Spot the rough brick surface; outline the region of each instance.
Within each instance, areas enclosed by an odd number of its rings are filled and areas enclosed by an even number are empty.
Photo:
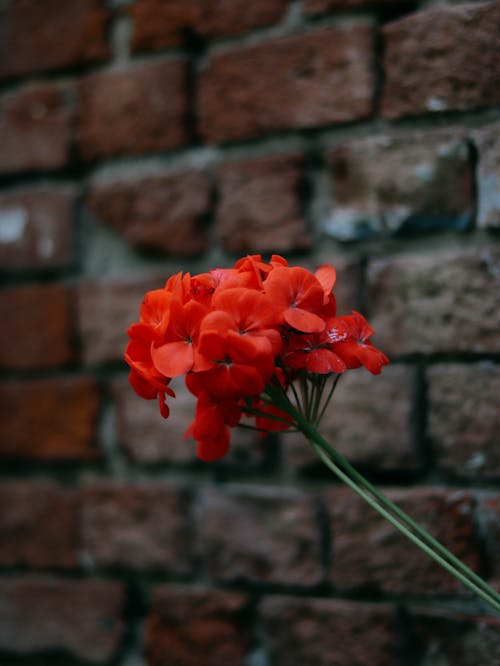
[[[198,102],[201,134],[209,141],[223,141],[258,136],[272,131],[329,125],[367,117],[371,114],[374,83],[372,65],[373,36],[371,28],[364,26],[353,26],[348,28],[332,29],[274,40],[263,44],[223,53],[212,58],[200,82]]]
[[[483,477],[500,477],[500,453],[498,445],[498,433],[500,429],[500,412],[498,408],[498,396],[500,396],[500,367],[490,364],[485,363],[473,365],[441,364],[430,367],[427,372],[428,390],[428,433],[435,450],[435,454],[438,466],[454,475],[462,477],[478,476]]]
[[[417,468],[418,460],[412,439],[412,403],[416,377],[412,367],[394,365],[385,368],[381,376],[375,377],[361,370],[345,374],[340,380],[331,403],[321,423],[321,432],[334,448],[354,464],[379,470],[409,470]],[[283,436],[283,448],[287,464],[296,469],[303,470],[325,466],[300,434]]]
[[[397,7],[402,5],[406,5],[410,6],[414,4],[414,0],[305,0],[305,5],[304,7],[306,15],[311,15],[320,14],[332,10],[348,10],[367,7],[372,8]]]
[[[8,650],[22,655],[52,650],[61,650],[76,657],[99,663],[109,659],[117,648],[122,634],[121,616],[124,600],[122,585],[117,582],[98,580],[73,580],[31,576],[23,578],[18,577],[0,581],[0,650]]]
[[[498,295],[500,287],[500,252],[493,246],[468,250],[428,252],[424,254],[410,254],[374,261],[368,272],[370,323],[377,333],[376,342],[389,356],[411,353],[454,352],[496,352],[500,351]]]
[[[480,498],[477,513],[482,535],[485,545],[485,554],[487,561],[487,565],[490,576],[498,582],[500,579],[500,495],[486,494]],[[498,584],[496,588],[498,591]]]
[[[95,459],[98,454],[96,443],[96,422],[100,399],[99,392],[94,381],[86,377],[75,377],[18,381],[7,381],[0,383],[0,400],[2,415],[0,422],[0,457],[14,459],[53,460],[84,460]]]
[[[74,198],[74,192],[67,188],[34,188],[8,191],[0,196],[0,270],[12,270],[54,268],[64,267],[70,264],[73,258],[72,235],[72,217]]]
[[[473,137],[478,153],[477,186],[478,205],[477,222],[479,227],[496,229],[500,228],[500,123],[486,126],[474,132]]]
[[[74,354],[72,346],[71,292],[65,285],[53,283],[44,285],[34,285],[10,288],[0,291],[0,319],[2,323],[0,330],[0,367],[12,369],[47,368],[61,366],[73,359]]]
[[[500,38],[500,5],[496,2],[486,2],[479,4],[468,4],[450,7],[440,6],[416,13],[389,24],[384,28],[385,44],[384,66],[385,82],[382,99],[382,111],[385,116],[391,118],[407,115],[454,110],[465,110],[500,104],[500,54],[496,46]]]
[[[67,163],[70,137],[70,117],[63,91],[59,86],[51,84],[26,87],[0,96],[0,144],[3,148],[0,152],[0,172],[14,172],[45,169],[55,169],[63,166]]]
[[[179,256],[187,256],[199,254],[208,249],[208,241],[203,219],[210,210],[210,187],[207,177],[202,172],[193,171],[166,176],[104,184],[96,184],[91,190],[87,205],[99,219],[122,234],[129,243],[139,248]]]
[[[98,566],[123,566],[140,569],[153,568],[165,569],[178,574],[186,573],[191,569],[188,522],[189,500],[186,490],[177,486],[156,484],[130,485],[132,484],[91,486],[82,492],[82,549],[85,557]]]
[[[36,568],[59,567],[66,568],[75,566],[77,562],[76,554],[77,544],[77,505],[74,495],[53,484],[36,482],[4,482],[0,487],[0,505],[4,508],[0,515],[0,565],[5,566],[26,566]]]
[[[274,666],[302,666],[306,664],[322,666],[395,666],[399,663],[395,651],[396,630],[394,610],[387,606],[326,599],[293,599],[279,596],[265,599],[261,604],[259,609],[264,621],[266,640],[270,648]]]
[[[382,135],[353,141],[331,151],[329,158],[333,182],[334,204],[330,217],[325,221],[325,230],[336,239],[350,241],[395,234],[412,234],[444,230],[464,230],[470,225],[474,211],[473,188],[473,171],[465,136],[455,132],[421,131],[396,135]]]
[[[224,490],[206,489],[201,495],[197,512],[201,556],[211,577],[223,581],[239,581],[314,585],[322,580],[320,554],[319,532],[312,498],[295,492],[269,488]]]
[[[125,154],[141,154],[146,152],[167,150],[183,144],[188,138],[186,121],[187,105],[187,72],[185,60],[158,61],[142,64],[126,70],[95,73],[81,80],[77,87],[78,98],[77,109],[77,137],[80,154],[87,160]]]
[[[218,170],[219,196],[219,203],[217,211],[217,230],[224,248],[231,252],[243,254],[250,252],[275,252],[282,253],[293,250],[308,249],[310,242],[307,227],[302,209],[301,197],[304,186],[303,161],[298,154],[227,163]]]
[[[172,0],[168,2],[161,0],[139,0],[129,10],[134,22],[134,29],[132,46],[134,50],[153,50],[182,45],[190,32],[206,38],[218,37],[242,33],[253,28],[264,26],[277,22],[283,17],[287,6],[287,0],[255,0],[249,3],[244,0]]]
[[[391,594],[419,594],[428,596],[464,592],[460,584],[392,527],[386,520],[367,507],[366,503],[349,489],[343,488],[328,492],[325,497],[331,522],[332,542],[332,560],[331,575],[333,584],[340,590],[364,589],[377,590]],[[476,569],[478,561],[477,543],[475,538],[472,513],[473,505],[471,496],[466,492],[433,488],[410,489],[386,491],[387,496],[471,568]]]
[[[10,0],[0,15],[0,29],[3,38],[0,47],[0,78],[10,78],[36,72],[51,70],[105,58],[109,52],[106,41],[106,30],[109,14],[100,0],[46,0],[42,4],[36,0]]]
[[[243,594],[213,589],[158,586],[154,591],[152,602],[152,609],[147,622],[146,641],[146,652],[150,666],[169,666],[173,663],[177,666],[219,666],[226,664],[233,666],[244,666],[250,643],[250,627],[247,598]]]

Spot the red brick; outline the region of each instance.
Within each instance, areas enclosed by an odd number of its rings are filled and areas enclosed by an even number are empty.
[[[354,140],[331,151],[329,155],[335,199],[331,215],[325,222],[325,231],[337,239],[348,241],[395,234],[412,234],[451,229],[464,230],[471,224],[474,210],[473,171],[467,143],[463,133],[447,131],[414,131],[410,133],[392,134]]]
[[[139,248],[177,256],[191,256],[205,252],[208,248],[208,239],[204,224],[204,218],[210,210],[210,186],[206,175],[197,171],[154,177],[137,180],[95,184],[91,189],[87,205],[98,218],[121,234],[132,245]]]
[[[92,61],[101,60],[109,55],[109,49],[106,42],[106,31],[109,15],[100,0],[46,0],[42,4],[36,0],[10,0],[0,17],[0,29],[3,37],[0,48],[0,78],[2,79],[62,68]]]
[[[64,365],[73,359],[71,308],[71,291],[64,285],[57,283],[14,287],[0,291],[0,319],[2,323],[0,330],[0,367],[12,369],[49,368]]]
[[[154,589],[151,612],[147,620],[146,637],[146,652],[149,666],[200,666],[220,666],[224,664],[235,666],[245,666],[250,644],[250,622],[247,597],[241,593],[197,587],[191,588],[176,586],[159,586]]]
[[[473,137],[478,153],[477,183],[478,191],[478,205],[477,222],[479,227],[496,229],[500,228],[500,122],[480,128],[473,133]]]
[[[95,382],[84,376],[38,380],[6,381],[0,385],[0,403],[2,407],[2,417],[0,421],[0,458],[44,460],[48,461],[67,460],[94,460],[98,454],[96,443],[96,424],[100,398]]]
[[[370,26],[359,25],[335,29],[327,29],[298,36],[290,36],[255,46],[229,51],[213,57],[201,79],[199,88],[200,130],[205,139],[213,142],[253,137],[279,130],[322,126],[365,118],[371,114],[374,85],[372,66],[373,35]]]
[[[164,61],[156,61],[138,65],[126,70],[101,72],[86,77],[80,81],[77,87],[77,141],[80,153],[85,160],[128,154],[140,154],[167,150],[181,145],[188,140],[186,119],[187,111],[187,67],[183,59]]]
[[[324,13],[330,10],[348,10],[367,7],[368,8],[400,7],[406,5],[410,7],[415,4],[413,0],[305,0],[305,6],[304,8],[306,15],[312,15]]]
[[[336,450],[354,464],[379,470],[410,470],[418,467],[418,458],[413,446],[411,427],[413,390],[416,379],[414,369],[408,366],[396,365],[385,368],[381,376],[375,377],[364,371],[348,372],[340,380],[330,406],[327,410],[320,426],[320,431]],[[301,470],[324,465],[301,434],[283,436],[283,449],[287,464],[293,468]]]
[[[75,580],[31,576],[0,580],[0,649],[25,655],[53,650],[61,650],[75,657],[99,663],[109,659],[117,649],[123,630],[121,616],[124,603],[123,586],[117,582],[101,580]]]
[[[500,580],[500,495],[486,494],[480,498],[478,505],[478,520],[481,529],[481,533],[484,543],[484,552],[487,562],[487,569],[490,575],[496,582],[497,591]]]
[[[4,482],[0,487],[0,505],[4,508],[0,516],[0,566],[26,566],[34,568],[60,567],[64,568],[75,567],[77,560],[76,554],[77,544],[77,505],[74,495],[53,484],[34,481]]]
[[[242,488],[226,490],[206,489],[201,495],[197,512],[201,556],[211,577],[221,581],[240,581],[311,585],[319,583],[322,578],[319,534],[314,505],[312,498],[301,494],[276,488]]]
[[[0,144],[2,148],[0,155],[0,172],[17,172],[29,170],[52,169],[59,168],[67,164],[70,138],[70,115],[62,88],[53,84],[43,84],[24,88],[3,94],[0,98]]]
[[[129,10],[134,22],[134,29],[132,46],[133,50],[158,50],[167,47],[182,46],[188,32],[195,33],[206,38],[219,37],[242,33],[251,29],[275,23],[283,17],[287,6],[287,0],[255,0],[249,3],[244,0],[171,0],[166,3],[161,0],[138,0]]]
[[[16,270],[29,269],[60,268],[68,266],[73,259],[72,226],[72,216],[74,200],[74,192],[67,188],[36,188],[8,191],[0,196],[0,270],[11,269]]]
[[[368,271],[370,322],[377,334],[373,341],[391,357],[402,354],[444,352],[500,352],[498,294],[500,287],[500,252],[494,246],[464,250],[434,251],[419,254],[404,254],[374,261]]]
[[[331,574],[332,582],[338,590],[372,589],[391,594],[416,594],[430,596],[440,594],[454,594],[464,590],[454,578],[404,537],[391,525],[349,489],[342,488],[327,492],[325,499],[331,522],[332,540],[332,559]],[[473,570],[477,568],[478,558],[472,513],[473,505],[471,497],[468,493],[456,490],[433,488],[390,490],[386,495]]]
[[[154,483],[133,485],[129,484],[89,486],[82,492],[82,553],[95,566],[121,566],[139,569],[156,568],[179,574],[187,574],[191,567],[188,518],[189,512],[189,500],[186,490],[178,486]]]
[[[500,477],[500,452],[498,448],[498,433],[500,429],[500,412],[498,408],[498,397],[500,393],[500,368],[486,363],[472,365],[446,364],[433,365],[427,370],[428,392],[428,422],[429,436],[435,450],[436,461],[439,467],[459,477]]]
[[[308,664],[319,666],[394,666],[400,663],[396,654],[396,624],[394,610],[387,605],[359,603],[329,599],[296,599],[278,596],[265,599],[261,604],[259,609],[264,621],[266,642],[269,646],[274,666],[301,666]]]
[[[497,1],[487,3],[432,7],[386,25],[384,29],[385,45],[384,65],[385,83],[382,98],[382,114],[390,118],[432,112],[475,109],[500,104],[500,54],[496,46],[500,38],[500,6]]]
[[[284,252],[307,249],[311,243],[302,208],[302,191],[304,186],[303,159],[297,155],[287,155],[261,158],[227,163],[218,170],[219,194],[219,203],[217,211],[217,230],[224,249],[234,253],[271,252]]]

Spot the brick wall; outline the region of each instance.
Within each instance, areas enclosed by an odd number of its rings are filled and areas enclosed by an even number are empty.
[[[340,312],[362,308],[377,331],[376,341],[393,363],[378,379],[359,371],[340,382],[336,401],[324,424],[325,436],[374,481],[492,584],[500,586],[500,415],[500,243],[500,3],[397,0],[7,0],[0,5],[0,455],[0,662],[7,665],[212,666],[455,666],[500,664],[500,620],[332,479],[296,435],[259,441],[246,432],[236,432],[230,455],[219,464],[205,465],[195,459],[193,443],[181,440],[193,406],[181,386],[168,423],[128,388],[122,356],[127,325],[136,319],[142,295],[179,269],[199,272],[248,252],[279,252],[308,267],[328,260],[337,266]]]

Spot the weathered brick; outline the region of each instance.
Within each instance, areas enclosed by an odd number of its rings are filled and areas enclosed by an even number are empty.
[[[312,15],[324,13],[330,10],[348,10],[367,7],[368,8],[376,8],[397,7],[406,6],[411,7],[415,4],[415,0],[305,0],[305,6],[304,8],[306,15]]]
[[[386,25],[384,29],[385,45],[384,63],[385,81],[382,98],[382,114],[390,118],[432,112],[473,109],[500,104],[500,53],[496,47],[500,37],[500,6],[498,2],[432,7]]]
[[[224,164],[218,171],[219,193],[219,203],[217,211],[217,231],[225,249],[233,253],[262,252],[284,252],[307,249],[311,243],[303,213],[301,199],[304,186],[303,159],[298,155],[286,155],[261,158]]]
[[[477,512],[483,540],[485,545],[484,552],[487,562],[487,569],[490,575],[496,582],[496,590],[500,581],[500,495],[486,494],[479,499]]]
[[[19,381],[4,381],[0,386],[0,402],[3,416],[0,420],[0,457],[13,459],[54,460],[93,460],[99,455],[96,443],[96,424],[100,398],[98,388],[92,379],[82,376],[74,377]]]
[[[77,86],[77,138],[80,154],[86,160],[125,154],[141,154],[146,152],[167,150],[183,144],[188,138],[186,118],[187,110],[187,69],[184,59],[149,62],[124,70],[95,73],[82,79]]]
[[[117,649],[123,630],[121,616],[124,603],[123,587],[119,582],[100,580],[73,580],[48,577],[29,576],[0,580],[0,649],[24,655],[49,651],[61,650],[73,656],[95,662],[107,661]]]
[[[0,330],[0,367],[12,369],[49,368],[63,365],[73,359],[71,308],[71,292],[65,285],[58,283],[13,287],[0,291],[0,319],[2,323]]]
[[[368,269],[368,301],[370,308],[370,323],[376,331],[376,344],[390,356],[412,353],[453,352],[496,352],[500,351],[498,295],[500,287],[500,252],[494,246],[487,248],[429,252],[425,254],[407,254],[374,261]]]
[[[299,599],[278,596],[265,599],[261,604],[259,609],[264,621],[264,629],[272,657],[274,666],[301,666],[308,664],[319,666],[393,666],[399,663],[396,653],[396,624],[394,610],[388,605],[357,603],[346,601],[313,598]]]
[[[413,448],[412,433],[412,398],[416,379],[414,369],[408,366],[394,366],[385,369],[380,377],[375,377],[364,371],[348,372],[340,380],[331,403],[324,416],[320,428],[321,432],[337,451],[354,464],[379,470],[410,470],[418,467],[418,457]],[[302,435],[283,436],[283,449],[287,464],[295,469],[305,470],[324,466]]]
[[[428,410],[428,422],[429,436],[434,448],[437,463],[439,467],[459,477],[500,477],[500,452],[498,448],[498,433],[500,429],[500,413],[498,409],[498,397],[500,393],[500,368],[490,364],[483,363],[474,365],[440,364],[429,367],[427,377],[429,387]]]
[[[146,652],[149,666],[169,666],[173,663],[177,666],[219,666],[226,664],[233,666],[244,666],[250,647],[250,620],[247,597],[240,593],[196,587],[192,588],[176,586],[159,586],[154,589],[151,611],[147,621],[146,636]]]
[[[207,141],[224,141],[257,136],[280,130],[321,126],[364,118],[371,114],[374,85],[372,66],[373,35],[370,26],[361,25],[343,28],[323,30],[302,35],[282,38],[259,45],[226,52],[213,57],[201,79],[198,98],[200,130]]]
[[[72,212],[74,200],[74,191],[68,188],[52,187],[50,188],[35,188],[7,191],[0,196],[0,270],[11,270],[57,268],[66,267],[71,263],[73,257],[72,228]]]
[[[352,141],[331,151],[329,156],[334,192],[334,205],[330,216],[324,223],[325,232],[337,239],[348,241],[395,234],[412,234],[451,229],[463,230],[471,225],[474,208],[473,188],[473,172],[467,143],[463,134],[455,132],[419,131],[395,135],[383,135]]]
[[[205,252],[208,247],[208,239],[204,223],[204,218],[210,210],[210,186],[206,175],[198,171],[191,171],[177,174],[109,183],[96,183],[91,189],[87,203],[92,212],[102,221],[120,233],[132,245],[144,250],[153,250],[166,254],[180,256],[190,256]]]
[[[106,42],[106,31],[109,15],[101,0],[46,0],[42,4],[36,0],[8,0],[0,16],[0,29],[3,38],[0,44],[0,78],[5,79],[37,72],[52,70],[103,59],[109,55],[109,49]]]
[[[3,148],[0,152],[0,172],[16,172],[29,170],[52,169],[59,168],[67,164],[70,138],[70,115],[62,88],[53,84],[31,86],[3,94],[0,98],[0,144]]]
[[[140,0],[130,7],[129,11],[134,21],[134,30],[132,44],[133,50],[155,50],[183,45],[188,33],[194,33],[205,38],[219,37],[242,33],[251,29],[275,23],[283,17],[287,6],[287,0],[255,0],[251,3],[240,0],[171,0],[167,3],[162,0]]]
[[[0,486],[0,505],[5,508],[0,514],[0,566],[26,566],[34,568],[60,567],[65,568],[74,567],[77,562],[76,554],[77,544],[77,504],[74,495],[53,484],[34,481],[4,482]]]
[[[191,567],[188,518],[189,498],[185,489],[178,486],[153,483],[146,484],[101,485],[88,487],[82,493],[82,554],[93,564],[99,566],[121,566],[139,569],[159,568],[179,574],[187,574]]]
[[[477,183],[478,193],[478,203],[477,222],[479,227],[496,229],[500,228],[500,122],[477,130],[472,134],[478,153]]]
[[[484,615],[474,616],[452,611],[415,608],[410,608],[408,621],[410,626],[408,637],[410,651],[413,656],[418,655],[418,664],[439,664],[443,666],[473,666],[477,664],[484,666],[496,666],[500,661],[500,620],[496,617],[489,617]]]
[[[391,525],[348,488],[339,488],[326,493],[325,499],[331,522],[332,540],[331,555],[332,559],[331,580],[338,590],[373,589],[391,594],[419,594],[428,596],[463,592],[460,583],[404,537]],[[476,569],[478,564],[478,548],[475,537],[472,512],[473,504],[471,496],[463,491],[434,488],[391,490],[385,493],[388,497],[471,568]]]
[[[211,577],[221,581],[239,581],[317,585],[322,579],[319,532],[312,498],[301,494],[276,488],[241,488],[227,490],[205,489],[200,497],[197,514],[201,556]]]

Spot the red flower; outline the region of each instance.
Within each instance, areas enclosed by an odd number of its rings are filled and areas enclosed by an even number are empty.
[[[352,314],[329,321],[326,334],[332,345],[332,349],[342,358],[349,369],[354,369],[362,365],[373,374],[379,374],[383,366],[389,363],[388,358],[379,350],[375,348],[368,338],[375,333],[363,316],[354,310]]]

